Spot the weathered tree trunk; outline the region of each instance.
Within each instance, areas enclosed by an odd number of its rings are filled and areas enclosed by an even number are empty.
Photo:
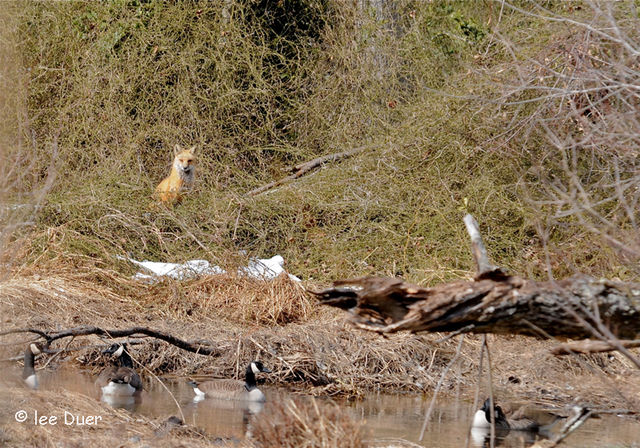
[[[600,332],[600,326],[604,323],[616,337],[634,339],[640,332],[640,284],[629,284],[595,279],[581,274],[558,282],[540,282],[499,274],[494,278],[484,278],[474,281],[460,281],[427,288],[413,285],[396,278],[365,278],[335,282],[334,287],[315,293],[321,303],[349,310],[352,314],[352,321],[361,328],[384,333],[406,330],[410,331],[500,333],[579,338],[589,338]]]
[[[476,221],[468,214],[464,220],[472,242],[472,248],[478,271],[473,281],[459,281],[427,288],[414,285],[397,278],[382,278],[372,277],[334,282],[334,287],[315,293],[321,303],[345,309],[352,313],[352,322],[363,329],[386,333],[404,330],[414,331],[526,334],[541,337],[597,338],[607,342],[617,338],[634,339],[640,332],[640,284],[610,281],[578,275],[559,281],[540,282],[509,275],[489,262]],[[619,346],[619,341],[612,344]]]

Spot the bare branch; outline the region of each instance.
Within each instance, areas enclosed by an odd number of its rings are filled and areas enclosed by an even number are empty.
[[[597,353],[614,351],[618,350],[617,344],[611,342],[588,340],[584,340],[580,341],[577,341],[560,344],[552,349],[551,353],[557,356],[568,355],[579,353],[585,354],[590,353]],[[633,348],[640,347],[640,340],[620,340],[619,343],[626,348]]]
[[[115,338],[130,336],[138,336],[143,335],[162,340],[184,350],[201,355],[216,356],[220,355],[220,351],[216,348],[212,347],[210,342],[202,341],[198,341],[188,342],[162,331],[150,329],[146,327],[136,327],[125,329],[115,329],[109,330],[98,327],[88,326],[83,326],[64,330],[56,332],[47,332],[33,328],[7,330],[0,333],[0,336],[10,334],[30,332],[37,334],[44,338],[49,344],[56,340],[68,337],[72,337],[94,335]]]
[[[304,175],[315,168],[325,163],[335,161],[352,156],[357,153],[363,150],[366,146],[362,146],[351,150],[322,156],[306,162],[299,164],[292,168],[293,174],[279,180],[271,182],[267,184],[252,190],[246,193],[246,196],[256,196],[264,192],[298,178]]]
[[[478,223],[472,215],[468,214],[464,218],[464,222],[465,224],[472,243],[472,252],[476,263],[477,269],[476,280],[478,280],[486,277],[506,275],[500,268],[490,263],[490,261],[480,233]]]

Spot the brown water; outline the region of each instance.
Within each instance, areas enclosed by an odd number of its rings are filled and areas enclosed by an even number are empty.
[[[337,402],[355,418],[364,422],[369,431],[370,443],[375,446],[419,446],[445,448],[464,447],[469,423],[474,413],[471,402],[466,399],[447,396],[439,399],[433,412],[423,440],[418,441],[430,398],[422,395],[399,395],[371,394],[363,400]],[[227,439],[241,441],[250,429],[252,420],[268,410],[271,403],[290,397],[285,390],[267,387],[262,388],[268,400],[266,404],[207,399],[195,403],[192,388],[183,381],[165,381],[166,388],[154,380],[137,400],[131,399],[109,404],[154,418],[166,418],[172,415],[183,416],[186,422],[204,429],[212,435]],[[561,445],[568,447],[595,448],[612,447],[640,448],[640,423],[628,418],[605,415],[598,419],[590,419]],[[93,382],[93,378],[75,371],[40,372],[40,390],[70,390],[100,399],[100,392]],[[531,435],[514,431],[497,441],[496,446],[509,447],[527,447],[534,441]],[[21,385],[19,370],[4,371],[0,379],[5,385]],[[469,447],[489,446],[485,435],[474,432]],[[297,400],[305,400],[309,397],[290,396]]]

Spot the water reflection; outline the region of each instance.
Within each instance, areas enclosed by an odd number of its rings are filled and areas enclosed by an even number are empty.
[[[208,399],[193,401],[183,406],[183,411],[188,422],[192,422],[196,426],[204,427],[208,432],[219,437],[235,439],[241,439],[245,438],[250,430],[250,425],[252,417],[260,413],[264,407],[264,403],[255,403],[232,400]]]
[[[375,446],[388,446],[391,442],[397,446],[403,446],[397,440],[405,440],[413,444],[426,447],[453,448],[465,446],[470,424],[475,413],[470,400],[463,397],[444,397],[437,402],[423,439],[419,440],[425,414],[429,406],[430,396],[372,394],[363,401],[344,404],[357,419],[365,420]],[[601,448],[607,446],[617,446],[640,447],[640,424],[636,421],[620,418],[610,415],[603,415],[598,419],[590,419],[569,437],[563,441],[563,446],[575,448]],[[547,437],[530,432],[513,430],[504,432],[496,432],[496,447],[528,447],[541,438]],[[481,448],[490,446],[489,434],[480,429],[470,434],[470,447]],[[544,412],[532,410],[534,418],[544,424],[548,424],[549,415]],[[518,403],[514,403],[513,408],[517,408]]]
[[[531,446],[541,437],[535,433],[528,431],[507,430],[505,429],[496,428],[495,433],[495,447],[514,448],[523,448]],[[490,429],[484,428],[474,428],[471,429],[471,436],[472,446],[482,448],[491,448],[491,442]]]
[[[211,407],[221,409],[237,411],[239,410],[247,413],[253,415],[260,413],[263,409],[265,404],[264,402],[247,401],[233,400],[227,400],[212,398],[201,398],[194,398],[193,403],[195,407]]]
[[[110,405],[115,408],[120,408],[125,409],[132,412],[136,410],[142,402],[142,394],[128,395],[101,394],[101,401]]]

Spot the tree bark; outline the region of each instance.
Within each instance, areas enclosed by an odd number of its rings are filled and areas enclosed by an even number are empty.
[[[500,271],[495,271],[495,276],[484,274],[481,279],[474,281],[459,281],[428,288],[413,285],[400,279],[371,277],[334,282],[334,287],[314,293],[321,303],[349,310],[353,324],[363,329],[384,333],[402,331],[461,332],[512,334],[524,334],[542,337],[593,338],[600,334],[601,325],[606,325],[617,338],[634,339],[640,332],[640,284],[635,284],[596,279],[585,275],[578,275],[556,282],[540,282],[507,275]]]
[[[406,330],[414,332],[427,331],[434,332],[524,334],[540,337],[595,338],[608,343],[625,354],[626,348],[618,339],[635,339],[640,332],[640,283],[626,283],[594,278],[584,275],[578,275],[559,281],[538,282],[507,274],[504,270],[490,262],[477,222],[471,215],[465,215],[464,222],[471,240],[471,250],[476,262],[477,272],[473,281],[459,281],[426,288],[408,283],[398,278],[370,277],[333,282],[335,287],[313,293],[321,303],[347,310],[352,314],[351,322],[363,329],[384,333]]]

